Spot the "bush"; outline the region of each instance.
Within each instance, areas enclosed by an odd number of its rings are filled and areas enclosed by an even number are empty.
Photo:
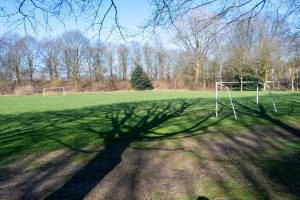
[[[57,87],[61,86],[61,82],[57,79],[53,79],[50,83],[50,87]]]
[[[2,79],[4,80],[0,80],[0,95],[2,95],[13,94],[14,90],[14,83],[13,81]],[[2,78],[1,76],[0,79]]]
[[[22,95],[32,95],[33,93],[33,87],[30,85],[26,85],[28,86],[17,87],[15,90],[15,95],[19,96]]]
[[[132,73],[130,82],[133,88],[137,90],[142,90],[153,89],[153,88],[152,84],[147,75],[143,70],[141,66],[136,66]]]

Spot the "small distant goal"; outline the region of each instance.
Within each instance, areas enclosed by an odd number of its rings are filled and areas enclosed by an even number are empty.
[[[51,88],[44,88],[43,93],[44,98],[47,94],[54,94],[61,93],[63,97],[64,95],[65,97],[65,91],[64,87],[55,87]]]

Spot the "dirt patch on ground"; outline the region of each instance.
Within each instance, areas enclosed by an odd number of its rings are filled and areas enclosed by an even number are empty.
[[[204,186],[203,180],[214,180],[216,184],[211,187],[221,187],[225,194],[219,194],[218,199],[240,199],[240,194],[231,193],[231,186],[245,186],[245,190],[258,199],[295,199],[299,198],[297,191],[286,189],[286,185],[272,178],[264,168],[259,166],[258,162],[262,160],[278,160],[284,162],[281,156],[283,152],[289,154],[293,151],[292,145],[299,144],[299,138],[282,129],[266,128],[242,133],[232,132],[221,134],[205,134],[196,136],[143,143],[132,143],[125,146],[123,151],[122,143],[113,145],[111,150],[105,153],[98,158],[101,151],[97,152],[58,151],[40,155],[31,155],[12,165],[2,166],[1,169],[8,172],[1,175],[0,184],[0,193],[1,199],[64,199],[68,198],[79,199],[196,199],[200,196],[216,199],[214,196],[210,197],[209,188]],[[296,160],[288,160],[294,164]],[[243,188],[241,195],[245,192]]]

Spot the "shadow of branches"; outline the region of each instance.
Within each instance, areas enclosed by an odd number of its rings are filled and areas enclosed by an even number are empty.
[[[23,155],[35,153],[51,151],[62,148],[66,148],[74,152],[95,154],[95,156],[82,167],[72,174],[70,179],[50,194],[46,199],[82,199],[113,169],[122,161],[122,153],[131,143],[139,141],[145,142],[149,141],[162,140],[179,135],[183,136],[198,132],[218,123],[224,119],[214,120],[209,120],[213,113],[208,105],[209,99],[202,100],[200,109],[195,106],[200,104],[197,100],[176,99],[178,100],[153,101],[92,107],[74,110],[69,110],[58,112],[30,113],[0,117],[1,130],[0,143],[0,158],[5,158],[2,162],[10,162],[19,158],[15,155]],[[21,198],[32,198],[36,197],[33,191],[35,186],[41,183],[41,179],[32,183],[33,186],[28,188]],[[67,164],[71,158],[66,156],[64,160],[55,170],[63,169]]]
[[[133,169],[130,173],[132,180],[138,182],[135,177],[145,166],[144,162],[153,167],[152,172],[159,169],[156,173],[159,178],[166,178],[161,173],[170,169],[170,165],[162,166],[163,161],[153,164],[149,158],[142,152],[151,151],[156,152],[165,151],[166,155],[183,153],[190,155],[193,159],[200,160],[195,168],[201,172],[183,172],[176,169],[173,173],[181,179],[183,187],[187,187],[194,180],[184,179],[187,175],[196,180],[201,173],[216,180],[230,177],[237,180],[238,184],[242,185],[246,182],[251,185],[250,190],[257,198],[266,199],[274,199],[274,193],[268,184],[273,182],[282,187],[292,195],[299,197],[298,187],[300,178],[297,174],[299,167],[299,151],[289,152],[285,155],[277,155],[274,159],[264,155],[266,151],[280,152],[285,150],[286,142],[294,141],[298,142],[299,129],[283,120],[279,116],[298,116],[299,108],[294,104],[277,116],[270,113],[270,107],[260,105],[260,110],[256,110],[256,107],[252,101],[236,99],[235,103],[239,117],[237,121],[233,118],[230,106],[224,103],[220,103],[221,114],[219,118],[212,118],[212,99],[183,99],[116,104],[110,105],[81,108],[82,109],[37,113],[27,113],[16,115],[0,115],[0,162],[3,166],[18,160],[22,156],[36,154],[36,156],[23,162],[22,167],[30,164],[41,155],[61,149],[67,149],[68,153],[59,154],[55,160],[43,165],[48,169],[40,171],[41,176],[31,173],[21,180],[12,189],[23,188],[17,199],[83,199],[106,177],[118,166],[124,161],[124,152],[130,147],[139,154],[133,163]],[[237,190],[222,180],[215,183],[224,191],[230,194],[230,199],[239,199],[233,192]],[[153,141],[163,141],[173,139],[172,143],[176,145],[170,149],[163,146],[151,147],[142,146]],[[77,165],[66,174],[61,174],[78,154],[88,158],[80,160],[81,164]],[[61,176],[68,178],[64,180],[59,178],[59,182],[48,183],[51,178]],[[0,174],[0,183],[15,178]],[[136,187],[132,182],[130,193],[126,198],[136,198],[132,191]],[[139,149],[130,145],[134,143],[143,143]],[[46,189],[42,193],[37,188],[44,184]],[[111,189],[108,196],[112,197],[117,190]],[[10,192],[0,193],[3,197],[9,197]],[[204,194],[206,198],[214,199],[214,196]],[[203,193],[198,192],[195,199]],[[187,141],[195,145],[186,145]],[[192,166],[186,166],[182,163],[184,169]],[[185,190],[191,191],[191,186]],[[214,133],[207,134],[203,137],[203,133]]]

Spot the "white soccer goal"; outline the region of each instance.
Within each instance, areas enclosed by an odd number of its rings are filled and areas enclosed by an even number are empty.
[[[62,93],[62,96],[65,96],[65,91],[64,87],[55,87],[51,88],[44,88],[43,93],[44,98],[47,94],[48,93]]]
[[[216,109],[215,107],[216,113],[216,117],[218,117],[218,88],[221,87],[225,87],[227,91],[230,101],[233,112],[235,119],[237,119],[237,117],[235,109],[230,92],[229,88],[225,85],[228,84],[238,84],[241,82],[216,82],[215,88],[216,96]],[[256,108],[259,109],[259,85],[263,85],[264,84],[258,81],[244,81],[243,84],[256,84]],[[269,92],[269,95],[272,100],[273,108],[274,106],[274,110],[277,114],[277,109],[275,103],[271,90],[271,88],[269,84],[272,81],[268,81],[267,83],[267,87]]]

